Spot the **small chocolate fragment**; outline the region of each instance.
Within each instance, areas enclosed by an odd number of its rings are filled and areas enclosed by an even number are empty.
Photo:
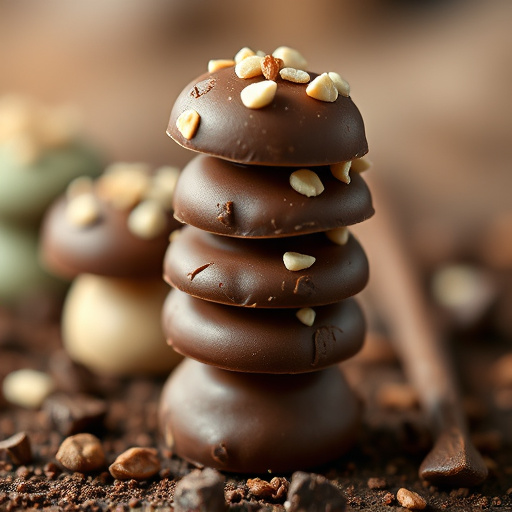
[[[288,506],[286,512],[344,512],[346,508],[346,500],[341,491],[331,483],[324,477],[320,475],[298,471],[293,474],[290,485],[287,497]]]
[[[224,477],[218,472],[210,468],[206,468],[203,470],[195,470],[185,476],[177,483],[174,498],[174,512],[224,512],[226,508],[224,496]]]
[[[7,453],[12,462],[17,465],[22,465],[32,461],[32,454],[30,440],[27,433],[23,432],[20,432],[0,442],[0,454],[3,452]]]
[[[70,395],[65,393],[60,392],[54,394],[47,398],[43,405],[43,410],[45,410],[56,428],[62,435],[67,436],[90,430],[98,429],[102,424],[107,411],[107,406],[106,402],[91,396],[83,394]]]

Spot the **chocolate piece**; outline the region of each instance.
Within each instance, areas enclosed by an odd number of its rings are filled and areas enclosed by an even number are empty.
[[[32,461],[32,453],[30,440],[26,432],[20,432],[4,440],[0,441],[0,454],[5,451],[8,455],[14,464],[19,465],[25,464]]]
[[[262,81],[263,77],[241,79],[236,76],[233,66],[202,75],[186,86],[176,101],[172,110],[167,133],[179,144],[189,149],[240,163],[283,166],[325,165],[350,160],[364,155],[368,151],[362,118],[351,98],[340,95],[333,104],[316,100],[306,95],[306,86],[277,78],[277,92],[271,104],[261,109],[250,109],[244,106],[240,98],[241,91],[250,84]],[[185,138],[176,125],[177,118],[189,109],[197,112],[200,117],[198,128],[192,138]],[[310,73],[312,80],[318,75]]]
[[[287,498],[289,505],[287,509],[288,512],[300,512],[304,511],[313,512],[344,512],[346,508],[346,500],[341,491],[331,483],[323,475],[305,473],[297,470],[292,476]]]
[[[174,512],[222,512],[226,510],[226,506],[224,496],[224,482],[225,478],[218,472],[210,468],[206,468],[203,470],[196,470],[183,477],[176,485],[174,497]]]
[[[313,326],[304,325],[296,316],[297,309],[265,309],[237,308],[197,299],[177,290],[172,290],[164,305],[163,318],[165,332],[175,350],[184,355],[221,368],[244,372],[275,373],[298,373],[316,370],[337,363],[354,355],[362,347],[365,331],[365,323],[361,310],[354,299],[348,299],[339,303],[315,308],[316,316]]]
[[[353,441],[358,427],[359,404],[337,366],[306,374],[288,375],[247,374],[222,370],[188,359],[178,366],[165,384],[161,399],[161,423],[166,441],[172,448],[174,453],[191,461],[226,471],[260,473],[268,471],[282,472],[316,466],[341,455]]]
[[[364,288],[368,278],[368,263],[364,252],[355,238],[350,237],[347,243],[341,246],[332,242],[322,233],[290,238],[251,240],[216,236],[187,225],[167,250],[164,265],[164,277],[170,284],[191,295],[207,300],[237,306],[269,308],[317,306],[336,302],[356,294]],[[290,251],[313,256],[317,259],[311,267],[300,271],[288,271],[283,262],[283,254]]]
[[[182,172],[174,194],[174,215],[179,221],[213,233],[242,237],[269,237],[292,236],[328,230],[361,222],[371,217],[374,211],[369,190],[359,174],[353,172],[350,186],[333,177],[329,167],[314,167],[314,171],[319,177],[325,189],[319,196],[309,198],[296,192],[289,184],[290,175],[296,168],[282,168],[258,166],[242,166],[208,156],[199,155],[188,164]]]
[[[91,273],[104,276],[140,278],[145,277],[158,277],[161,273],[161,261],[167,247],[169,234],[180,225],[173,219],[171,211],[167,215],[167,228],[159,235],[150,239],[144,239],[131,233],[126,222],[131,211],[115,208],[104,202],[97,202],[100,211],[98,220],[90,225],[81,227],[69,223],[66,216],[67,198],[61,198],[50,209],[46,216],[43,224],[41,253],[44,264],[56,274],[71,278],[81,273]]]

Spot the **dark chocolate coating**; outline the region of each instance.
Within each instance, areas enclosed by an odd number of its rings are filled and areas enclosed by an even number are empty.
[[[197,299],[177,290],[172,290],[165,301],[163,312],[164,331],[173,348],[181,354],[220,368],[243,372],[272,373],[301,373],[317,370],[340,362],[356,354],[362,346],[365,333],[365,322],[361,309],[353,298],[334,304],[315,308],[316,316],[313,326],[304,325],[296,316],[297,309],[260,309],[238,308]]]
[[[359,403],[348,386],[339,368],[335,366],[316,372],[294,375],[247,374],[218,369],[187,358],[174,370],[163,389],[160,407],[160,419],[165,439],[173,453],[190,461],[226,471],[243,473],[284,472],[314,467],[335,459],[344,453],[354,440],[359,423]]]
[[[250,109],[244,106],[240,98],[241,91],[250,84],[264,80],[262,76],[249,79],[237,78],[233,66],[210,73],[204,74],[187,85],[177,99],[172,110],[167,133],[178,143],[188,149],[240,163],[283,166],[325,165],[353,159],[364,155],[368,150],[363,121],[360,113],[351,98],[340,95],[336,101],[332,103],[316,100],[306,94],[306,84],[298,84],[277,78],[277,91],[272,104],[260,109]],[[199,127],[194,137],[188,140],[176,128],[176,119],[187,109],[194,109],[200,116]],[[310,73],[312,79],[318,75]]]
[[[324,233],[312,234],[289,238],[267,239],[256,239],[236,238],[209,234],[191,226],[185,226],[170,246],[164,259],[164,278],[173,286],[193,296],[210,301],[239,306],[269,308],[288,308],[314,306],[334,303],[354,295],[363,289],[368,279],[368,263],[365,253],[352,235],[345,245],[338,245],[330,241]],[[316,257],[315,263],[308,269],[297,271],[288,271],[283,262],[284,252],[295,252]]]
[[[328,230],[357,223],[366,220],[374,213],[370,192],[360,175],[353,173],[351,183],[347,185],[333,177],[328,166],[311,168],[318,174],[325,188],[319,196],[307,197],[295,191],[289,183],[290,174],[298,168],[280,168],[264,166],[243,166],[209,156],[199,155],[186,166],[181,175],[174,194],[174,206],[175,216],[179,221],[213,233],[242,237],[268,237],[291,236]]]
[[[158,277],[162,272],[162,261],[169,242],[169,233],[181,226],[173,217],[170,211],[167,216],[167,228],[163,233],[152,239],[143,239],[131,233],[126,225],[129,211],[116,209],[102,201],[98,202],[101,210],[100,217],[95,223],[84,227],[74,226],[67,221],[65,211],[68,200],[62,196],[48,211],[43,222],[41,241],[41,257],[47,268],[56,274],[68,278],[72,278],[79,274],[84,273],[115,277],[130,277],[137,278]]]

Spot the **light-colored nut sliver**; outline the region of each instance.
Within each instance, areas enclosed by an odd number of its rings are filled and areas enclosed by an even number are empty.
[[[327,73],[323,73],[310,82],[306,89],[307,95],[315,99],[326,102],[335,102],[339,95],[338,90],[333,82]]]
[[[273,100],[276,94],[277,86],[276,82],[268,80],[264,80],[264,81],[253,83],[244,88],[241,92],[241,99],[243,103],[247,108],[256,109],[262,108],[270,104]]]
[[[311,326],[314,324],[316,313],[312,308],[303,308],[299,309],[296,313],[296,316],[304,325]]]
[[[333,229],[326,232],[326,236],[334,243],[338,245],[345,245],[348,241],[350,234],[349,229],[345,226],[339,228]]]
[[[350,175],[351,165],[351,161],[348,161],[330,165],[330,169],[332,174],[336,179],[350,185],[351,180]]]
[[[300,52],[296,50],[286,46],[281,46],[276,49],[272,54],[274,57],[282,59],[285,67],[289,67],[303,70],[307,69],[307,62]]]
[[[237,64],[246,58],[255,55],[255,52],[251,49],[247,47],[242,47],[237,53],[234,58],[235,63]]]
[[[354,172],[359,173],[363,172],[371,168],[372,167],[372,163],[370,159],[366,156],[362,156],[364,157],[357,158],[353,160],[352,159],[352,164],[351,168]]]
[[[72,198],[68,203],[65,211],[66,221],[71,225],[77,227],[86,227],[96,222],[100,216],[100,209],[98,201],[94,195],[90,193],[85,193]]]
[[[261,66],[263,59],[262,57],[256,55],[247,57],[238,63],[235,67],[235,72],[238,77],[244,79],[253,78],[259,76],[263,74]]]
[[[348,82],[344,79],[337,73],[333,72],[328,72],[328,76],[330,77],[339,93],[343,96],[348,97],[350,94],[350,86]]]
[[[297,192],[308,197],[314,197],[320,195],[324,191],[324,187],[320,179],[316,173],[308,169],[300,169],[291,173],[289,180],[291,187]]]
[[[166,215],[162,206],[156,200],[145,200],[135,207],[131,212],[127,220],[129,230],[135,235],[143,239],[151,239],[156,237],[162,233],[166,227],[167,223]]]
[[[180,133],[188,140],[192,139],[195,135],[199,126],[200,116],[196,110],[190,109],[185,111],[178,117],[176,121],[176,125]]]
[[[284,80],[290,81],[294,83],[308,83],[310,80],[310,75],[305,71],[289,67],[284,67],[286,68],[281,69],[280,74],[281,78]]]
[[[220,69],[231,67],[235,65],[235,61],[231,59],[213,59],[208,62],[208,72],[214,72]]]
[[[316,260],[316,258],[312,256],[299,253],[295,252],[286,252],[283,256],[283,261],[286,268],[291,271],[298,271],[303,270],[309,268],[313,265]]]

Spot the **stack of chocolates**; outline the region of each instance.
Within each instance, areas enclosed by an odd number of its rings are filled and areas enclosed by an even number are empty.
[[[174,195],[175,218],[186,224],[169,247],[164,262],[164,278],[173,287],[166,300],[162,319],[169,343],[186,358],[168,379],[162,394],[160,412],[164,439],[174,453],[192,462],[226,471],[255,473],[313,467],[338,457],[350,446],[358,429],[360,405],[344,379],[339,363],[357,353],[364,341],[365,321],[360,308],[352,296],[362,290],[368,280],[368,263],[363,249],[346,228],[373,215],[371,195],[359,172],[367,166],[367,145],[362,117],[350,97],[348,84],[336,73],[311,74],[301,53],[282,46],[270,55],[244,48],[231,60],[210,60],[208,72],[190,83],[179,96],[171,112],[168,134],[181,145],[199,153],[182,171]]]

